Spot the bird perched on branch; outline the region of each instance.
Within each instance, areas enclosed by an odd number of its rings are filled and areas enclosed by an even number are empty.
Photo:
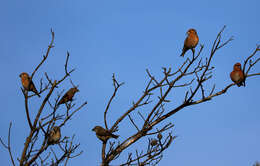
[[[50,145],[57,144],[59,141],[61,137],[60,127],[56,126],[54,126],[49,135],[47,143]]]
[[[35,93],[36,95],[40,97],[40,96],[36,88],[35,87],[35,86],[30,77],[28,74],[28,73],[23,72],[18,76],[21,78],[21,82],[23,86],[26,91],[31,91]]]
[[[76,88],[78,87],[74,87],[70,89],[69,89],[60,100],[58,103],[58,105],[66,103],[69,101],[73,101],[72,100],[76,92],[78,92],[80,91]]]
[[[108,140],[111,137],[116,139],[120,136],[112,134],[111,132],[107,130],[100,126],[96,126],[91,130],[96,132],[96,136],[102,141],[104,142]]]
[[[156,146],[158,144],[158,140],[154,139],[150,141],[150,145],[152,146]]]
[[[242,85],[243,86],[245,86],[245,82],[243,81],[245,81],[245,77],[243,71],[241,69],[241,65],[240,63],[236,63],[233,68],[233,70],[230,74],[230,77],[233,82],[239,87]]]
[[[183,50],[182,48],[182,53],[183,54],[179,55],[184,57],[184,55],[190,48],[192,51],[194,55],[195,53],[195,48],[197,45],[199,41],[199,38],[195,29],[189,29],[186,34],[188,35],[185,40],[184,43]]]

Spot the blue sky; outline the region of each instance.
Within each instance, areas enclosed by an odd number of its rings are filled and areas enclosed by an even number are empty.
[[[75,1],[61,0],[51,0],[39,1],[27,0],[23,1],[13,0],[11,1],[2,1],[0,7],[0,16],[1,20],[0,33],[1,38],[0,43],[1,55],[0,68],[2,75],[0,100],[2,104],[0,120],[1,138],[7,138],[8,122],[13,121],[12,136],[12,145],[15,158],[20,157],[25,139],[29,132],[24,107],[24,103],[19,76],[21,72],[31,73],[45,52],[50,39],[50,29],[53,28],[55,32],[55,47],[52,51],[48,60],[34,77],[35,85],[39,88],[39,81],[46,71],[53,77],[63,74],[63,67],[67,50],[71,53],[70,66],[77,68],[72,77],[75,84],[79,84],[80,93],[76,95],[79,104],[87,100],[89,104],[71,120],[62,130],[63,135],[69,135],[76,134],[76,141],[80,141],[83,155],[70,161],[70,165],[100,165],[101,143],[91,130],[95,125],[103,125],[103,112],[113,90],[111,77],[114,72],[119,80],[125,82],[118,95],[113,103],[109,119],[114,120],[128,108],[133,100],[141,93],[147,80],[145,69],[148,69],[158,77],[161,76],[161,67],[170,67],[175,68],[185,60],[179,57],[187,29],[196,28],[200,39],[200,44],[206,45],[202,56],[207,56],[217,33],[226,24],[224,39],[234,35],[234,40],[226,47],[219,51],[213,61],[215,67],[212,81],[216,82],[217,90],[230,83],[229,74],[232,70],[234,63],[243,61],[255,48],[256,44],[260,44],[259,31],[260,27],[259,18],[260,0],[243,1],[231,0],[210,1],[206,0],[190,1],[123,0],[99,1],[79,0]],[[186,108],[167,120],[175,124],[173,133],[179,136],[169,149],[165,150],[164,157],[159,165],[164,166],[176,165],[183,166],[193,165],[200,166],[208,165],[217,166],[235,165],[239,166],[252,165],[256,160],[260,160],[259,150],[260,144],[260,128],[259,91],[260,77],[249,78],[245,88],[232,87],[226,94],[206,103],[192,107]],[[9,153],[1,147],[0,153],[2,165],[10,165]],[[129,122],[125,122],[119,134],[122,141],[131,126]],[[36,97],[31,103],[36,110],[39,101]],[[61,88],[66,89],[71,88],[68,80]],[[260,72],[260,64],[254,67],[255,72]],[[173,96],[181,95],[184,91],[177,91]],[[190,51],[184,56],[191,56]],[[126,159],[126,155],[120,156]]]

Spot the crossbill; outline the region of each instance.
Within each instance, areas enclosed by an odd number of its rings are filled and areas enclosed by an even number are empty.
[[[159,142],[155,139],[153,139],[150,143],[151,146],[156,146],[158,143]]]
[[[57,144],[59,141],[61,137],[61,135],[60,128],[58,126],[54,126],[49,135],[47,143],[50,145]]]
[[[162,134],[160,133],[158,133],[157,137],[160,141],[162,138]]]
[[[35,87],[35,86],[30,77],[28,74],[28,73],[23,72],[18,76],[21,78],[21,82],[23,86],[26,91],[31,91],[35,93],[36,95],[40,97],[40,96],[36,88]]]
[[[237,84],[238,87],[242,86],[241,85],[245,86],[244,81],[245,81],[245,77],[243,71],[241,69],[241,65],[240,63],[236,63],[233,68],[233,70],[230,74],[230,77],[232,81],[236,84]]]
[[[199,38],[195,29],[189,29],[186,34],[188,35],[185,40],[184,43],[183,50],[182,48],[182,53],[183,54],[179,55],[184,57],[184,55],[190,48],[192,51],[194,55],[195,51],[195,48],[197,45],[199,41]]]
[[[69,89],[60,100],[58,103],[58,105],[66,103],[69,101],[73,101],[72,100],[76,92],[80,92],[79,91],[76,86],[75,88],[74,86],[74,88]]]
[[[96,132],[96,135],[101,141],[106,142],[110,137],[111,139],[111,137],[116,139],[120,136],[112,134],[111,132],[107,130],[100,126],[96,126],[91,130]]]

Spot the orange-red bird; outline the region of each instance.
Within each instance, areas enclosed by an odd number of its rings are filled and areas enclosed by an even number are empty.
[[[182,48],[182,53],[183,54],[179,55],[184,57],[184,55],[190,48],[192,51],[194,55],[195,53],[195,48],[197,45],[199,41],[199,38],[195,29],[189,29],[186,34],[188,35],[185,40],[184,43],[183,50]]]
[[[35,93],[36,95],[40,97],[40,96],[36,88],[35,87],[35,86],[30,77],[27,73],[23,72],[18,76],[21,78],[21,82],[23,86],[26,91],[31,91]]]
[[[245,79],[243,71],[241,69],[241,65],[240,63],[236,63],[233,68],[233,70],[230,74],[230,77],[232,81],[236,84],[237,84],[238,87],[242,86],[241,85],[245,86],[244,81]]]
[[[59,102],[58,105],[66,103],[69,101],[72,101],[73,97],[74,97],[75,93],[79,91],[76,86],[75,88],[74,86],[74,88],[69,89],[64,95]]]

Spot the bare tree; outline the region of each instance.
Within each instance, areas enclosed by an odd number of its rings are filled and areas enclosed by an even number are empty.
[[[79,143],[75,144],[74,139],[75,135],[69,137],[65,136],[61,137],[60,134],[62,128],[72,117],[76,113],[84,107],[88,103],[86,102],[77,107],[73,100],[65,103],[66,107],[66,110],[58,109],[62,107],[60,107],[59,102],[63,91],[58,92],[58,95],[54,98],[54,102],[51,98],[56,88],[58,91],[58,86],[62,84],[66,80],[70,77],[71,73],[76,69],[68,70],[68,64],[70,55],[67,51],[66,61],[64,66],[65,74],[59,79],[53,79],[48,76],[47,72],[44,73],[45,81],[43,81],[43,77],[40,81],[40,87],[39,94],[41,94],[44,99],[39,105],[39,107],[36,116],[32,118],[30,109],[29,100],[33,98],[36,94],[29,95],[28,90],[21,88],[24,98],[25,111],[29,128],[30,130],[28,135],[25,141],[21,156],[17,159],[20,166],[38,165],[58,165],[63,162],[67,165],[69,159],[79,156],[83,151],[77,152],[77,150],[80,144]],[[33,71],[29,79],[30,79],[29,88],[31,83],[34,76],[42,65],[47,59],[51,50],[54,46],[54,32],[51,30],[52,38],[45,55],[44,54],[43,58]],[[11,130],[12,122],[10,125],[8,132],[8,142],[6,145],[2,139],[0,139],[2,144],[9,152],[10,157],[13,165],[15,166],[16,162],[12,154],[10,142],[11,140]],[[55,133],[55,127],[59,133]],[[72,86],[75,87],[75,85],[71,82]],[[59,113],[56,111],[59,110]]]
[[[108,122],[108,117],[112,103],[118,93],[119,88],[125,84],[117,80],[113,73],[112,79],[114,89],[112,95],[108,101],[104,113],[104,128],[98,126],[93,129],[102,142],[101,165],[107,166],[116,161],[120,156],[125,158],[123,163],[116,164],[121,166],[130,165],[137,165],[141,166],[148,165],[155,165],[159,163],[163,157],[163,153],[172,143],[176,136],[170,131],[174,125],[166,120],[184,108],[203,103],[211,100],[217,96],[225,94],[236,83],[231,83],[217,91],[215,84],[209,86],[208,81],[212,78],[214,67],[211,62],[217,51],[231,42],[232,38],[222,41],[222,35],[225,28],[224,26],[215,39],[210,52],[208,56],[201,56],[204,46],[201,45],[197,54],[193,53],[192,57],[186,58],[182,64],[174,71],[170,68],[163,68],[161,77],[157,77],[151,73],[148,69],[146,70],[148,79],[141,95],[134,101],[130,107],[126,110],[113,122]],[[63,91],[59,91],[59,85],[69,78],[74,69],[68,70],[69,53],[67,53],[66,59],[64,67],[65,73],[60,79],[56,79],[50,78],[48,74],[44,73],[45,85],[42,78],[40,81],[40,88],[39,92],[44,98],[40,105],[35,117],[31,118],[29,102],[27,102],[37,94],[29,95],[28,91],[22,88],[25,104],[25,111],[30,131],[26,139],[21,155],[18,160],[20,166],[39,165],[59,165],[63,162],[66,166],[69,159],[79,156],[83,151],[77,152],[79,145],[73,142],[74,136],[59,138],[60,129],[66,124],[71,117],[85,106],[87,102],[77,106],[71,98],[64,100],[64,96],[67,97],[72,95],[68,92],[62,97]],[[251,73],[252,68],[260,61],[256,56],[260,48],[259,44],[252,53],[245,60],[243,64],[243,72],[245,76],[245,81],[251,77],[259,76],[260,73]],[[43,58],[33,71],[30,77],[31,81],[42,64],[46,62],[50,51],[53,47],[54,37],[54,33],[52,30],[52,39]],[[11,130],[12,122],[10,124],[7,143],[0,139],[1,143],[8,151],[11,159],[12,165],[17,165],[12,154],[11,141]],[[175,102],[174,108],[168,105],[172,103],[170,95],[174,94],[174,89],[179,88],[183,90],[183,96],[176,96],[183,99],[180,103]],[[133,129],[131,133],[127,136],[120,135],[120,128],[123,123],[127,123],[131,125]],[[148,143],[144,148],[139,147],[135,149],[134,145],[138,144],[142,139]],[[116,132],[119,133],[121,142],[111,138],[116,138],[119,136],[112,134]],[[60,105],[65,102],[66,108],[63,114]],[[54,90],[58,90],[58,95],[51,100]],[[72,87],[76,89],[73,93],[72,97],[77,90],[77,85],[76,87],[71,80]],[[45,109],[49,111],[42,111]]]
[[[137,149],[133,152],[129,151],[124,163],[116,164],[121,166],[128,165],[156,165],[163,157],[163,151],[167,149],[172,142],[176,137],[170,132],[166,132],[175,125],[169,122],[163,125],[162,123],[181,110],[186,107],[203,103],[213,99],[215,97],[225,94],[236,83],[231,83],[219,90],[216,90],[216,86],[207,84],[208,80],[212,78],[214,66],[211,64],[213,58],[217,51],[227,45],[233,40],[232,37],[223,41],[222,36],[225,26],[224,26],[218,34],[213,44],[209,55],[204,57],[200,56],[205,46],[201,45],[197,54],[193,54],[192,58],[188,58],[174,71],[170,68],[163,68],[162,77],[158,78],[156,77],[147,69],[148,80],[141,96],[134,101],[130,107],[123,114],[119,116],[115,122],[107,123],[107,116],[111,103],[117,94],[118,90],[124,83],[118,82],[114,74],[112,78],[114,88],[114,92],[109,100],[104,113],[104,125],[106,130],[112,133],[118,131],[121,123],[129,118],[129,122],[136,131],[125,137],[119,134],[123,141],[119,142],[112,139],[110,141],[104,140],[102,146],[102,166],[110,165],[110,163],[118,158],[121,154],[129,149],[141,139],[147,139],[147,144],[146,148]],[[255,76],[259,76],[260,73],[250,73],[253,66],[260,61],[260,57],[255,59],[255,56],[260,49],[260,45],[258,45],[250,56],[243,62],[243,71],[246,79]],[[175,88],[181,88],[183,91],[183,100],[173,108],[165,107],[168,103],[172,102],[169,98],[169,94],[173,93]],[[211,87],[209,92],[207,91],[205,87]]]

